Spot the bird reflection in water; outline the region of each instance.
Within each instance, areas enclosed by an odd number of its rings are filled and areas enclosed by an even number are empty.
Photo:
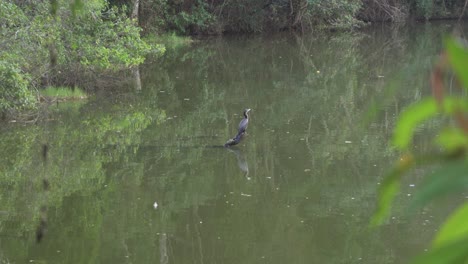
[[[248,181],[249,180],[251,179],[249,176],[249,170],[248,163],[242,151],[236,148],[227,148],[229,152],[234,153],[236,157],[237,160],[237,164],[239,168],[244,174],[244,175]]]

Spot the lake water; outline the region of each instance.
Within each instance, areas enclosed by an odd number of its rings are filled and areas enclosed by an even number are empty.
[[[385,175],[399,155],[389,143],[397,116],[404,107],[431,93],[428,82],[431,67],[442,47],[443,37],[452,31],[454,23],[404,25],[400,28],[378,25],[353,33],[312,34],[303,36],[286,33],[263,36],[229,36],[200,41],[191,47],[168,51],[165,57],[148,61],[140,70],[141,89],[137,89],[131,77],[111,93],[100,91],[86,101],[51,105],[37,124],[2,123],[0,131],[0,263],[201,263],[405,263],[428,247],[431,239],[450,208],[435,205],[408,214],[407,207],[424,174],[423,170],[412,171],[405,179],[389,220],[379,228],[369,229],[368,224],[376,203],[376,192]],[[247,138],[231,150],[220,146],[234,136],[244,108],[252,108]],[[421,130],[415,140],[415,149],[424,151],[431,145],[430,125]]]

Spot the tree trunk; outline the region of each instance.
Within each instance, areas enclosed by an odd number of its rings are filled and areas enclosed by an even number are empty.
[[[138,25],[139,15],[139,8],[140,0],[134,0],[133,5],[133,10],[131,15],[131,19],[136,19]]]

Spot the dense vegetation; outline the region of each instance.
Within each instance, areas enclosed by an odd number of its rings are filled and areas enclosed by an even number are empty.
[[[453,17],[460,16],[464,11],[465,1],[449,0],[444,1],[432,0],[341,0],[337,1],[319,0],[211,0],[93,0],[89,1],[73,0],[30,1],[26,0],[1,0],[0,5],[0,82],[0,112],[3,116],[27,109],[33,109],[36,105],[36,90],[48,86],[80,86],[86,90],[97,86],[95,81],[104,72],[124,70],[141,64],[148,53],[152,51],[160,52],[164,50],[162,45],[149,45],[139,37],[142,33],[156,36],[170,32],[178,34],[221,34],[227,32],[264,32],[291,29],[303,31],[327,28],[341,29],[358,27],[369,21],[403,21],[409,18],[423,19]]]
[[[141,1],[140,9],[141,13],[140,25],[147,31],[156,31],[160,32],[173,31],[185,34],[218,34],[226,32],[256,32],[275,31],[293,28],[300,30],[307,30],[325,28],[350,28],[362,25],[363,22],[386,21],[401,22],[410,19],[458,18],[463,13],[465,1],[459,0],[448,0],[444,1],[434,0],[339,0],[332,1],[326,0],[212,0],[180,0],[174,1],[160,0]],[[122,4],[131,0],[113,0]]]

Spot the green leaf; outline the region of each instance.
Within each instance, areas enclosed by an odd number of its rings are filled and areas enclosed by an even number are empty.
[[[459,240],[463,238],[468,238],[468,225],[466,224],[468,221],[468,203],[465,203],[454,212],[445,222],[436,236],[433,242],[433,247],[441,247],[452,242]]]
[[[436,141],[438,145],[439,145],[447,151],[452,152],[456,150],[465,147],[465,149],[468,145],[468,138],[464,133],[463,131],[458,128],[453,127],[451,128],[447,128],[441,131],[440,135],[437,137]]]
[[[389,175],[386,176],[384,182],[383,182],[378,194],[378,201],[377,208],[371,220],[370,225],[373,227],[378,225],[382,223],[388,215],[390,211],[392,203],[395,197],[399,190],[400,186],[400,179],[403,174],[413,166],[414,162],[411,158],[407,158],[408,160],[399,163],[399,165],[392,170]]]
[[[468,67],[468,51],[462,47],[462,45],[453,38],[450,38],[446,40],[445,44],[449,60],[455,72],[462,83],[463,87],[468,90],[468,71],[466,70]]]
[[[415,264],[442,264],[440,263],[449,264],[454,264],[465,263],[468,259],[468,238],[464,238],[464,239],[444,245],[440,247],[432,249],[428,252],[418,257],[410,263]]]
[[[413,136],[415,129],[419,124],[428,119],[434,116],[438,113],[438,109],[437,104],[434,98],[426,98],[410,106],[402,112],[399,119],[394,131],[393,141],[394,145],[401,149],[405,149],[409,147],[408,146]]]
[[[410,208],[422,207],[435,198],[451,193],[464,190],[468,188],[468,164],[464,161],[457,161],[444,164],[445,165],[426,177],[420,189],[415,194]]]

